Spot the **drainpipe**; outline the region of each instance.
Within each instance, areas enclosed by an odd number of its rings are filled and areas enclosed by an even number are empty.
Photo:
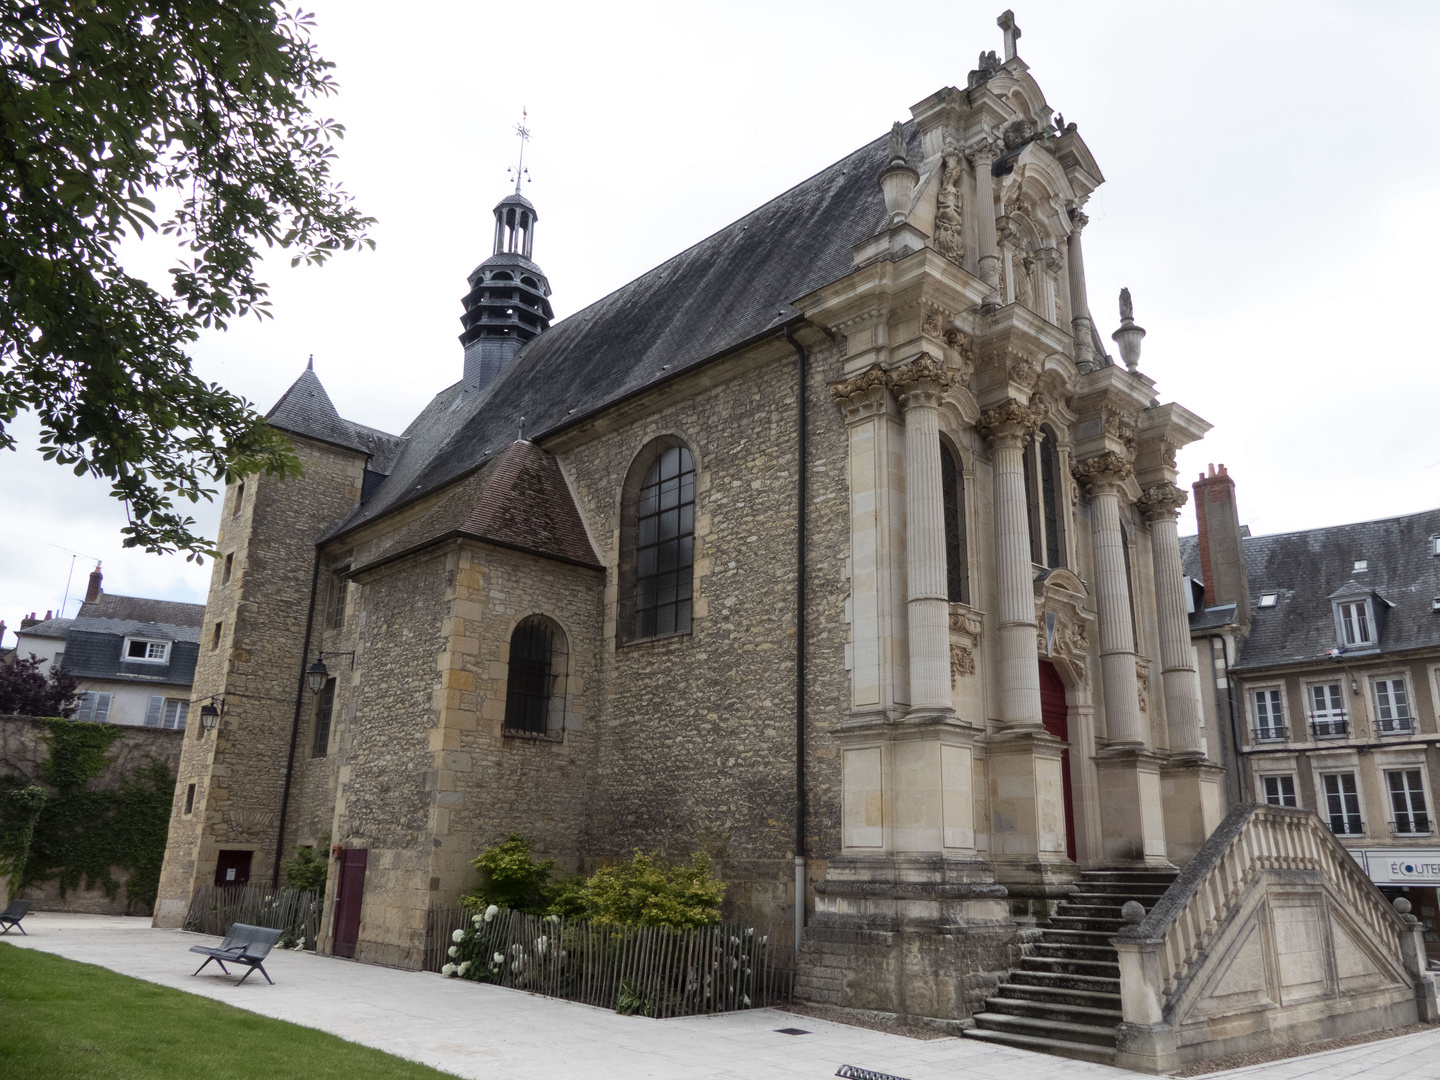
[[[797,966],[805,919],[806,825],[807,805],[805,742],[806,688],[807,462],[807,436],[806,395],[807,356],[803,346],[795,339],[792,326],[785,326],[784,337],[796,352],[797,404],[797,481],[796,622],[796,746],[795,851],[795,890],[794,945]]]
[[[1223,635],[1212,634],[1204,635],[1210,646],[1210,678],[1214,679],[1214,656],[1216,639],[1220,642],[1225,674],[1225,702],[1230,740],[1231,755],[1235,763],[1234,782],[1235,787],[1233,805],[1239,805],[1250,801],[1247,795],[1250,789],[1245,774],[1247,764],[1241,746],[1236,716],[1234,686],[1230,671],[1230,659],[1228,653],[1228,643]],[[1221,692],[1217,681],[1213,690],[1215,701],[1217,724],[1220,719]]]
[[[303,698],[306,685],[306,663],[311,640],[321,554],[319,545],[316,545],[307,617],[294,710],[285,778],[278,823],[277,844],[272,871],[272,888],[279,889],[280,867],[284,846],[289,794],[291,789]]]

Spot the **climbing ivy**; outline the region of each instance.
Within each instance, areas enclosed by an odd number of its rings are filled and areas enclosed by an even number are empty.
[[[175,782],[167,764],[154,758],[131,772],[116,789],[94,790],[89,785],[108,765],[107,751],[124,730],[114,726],[57,719],[47,719],[49,756],[42,766],[42,779],[53,789],[38,815],[17,889],[58,878],[62,897],[71,889],[102,887],[109,898],[116,898],[120,885],[111,872],[115,869],[131,871],[126,884],[127,908],[140,904],[153,908],[167,836]]]
[[[27,859],[35,825],[47,798],[47,791],[42,787],[26,784],[22,779],[12,776],[0,776],[0,879],[8,879],[8,891],[12,893],[18,889],[22,870]]]

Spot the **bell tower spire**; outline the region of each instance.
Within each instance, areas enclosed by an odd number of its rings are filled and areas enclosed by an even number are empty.
[[[523,184],[531,179],[523,161],[525,145],[533,137],[525,122],[527,114],[522,109],[522,121],[514,127],[521,144],[518,163],[507,171],[515,177],[515,192],[502,199],[494,208],[495,229],[492,255],[469,274],[460,341],[464,349],[464,382],[467,390],[479,390],[489,383],[514,357],[523,344],[547,330],[553,317],[548,279],[532,259],[535,225],[539,217],[533,204],[520,193]]]

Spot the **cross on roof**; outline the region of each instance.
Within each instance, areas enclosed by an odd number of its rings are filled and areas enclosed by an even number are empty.
[[[525,123],[529,111],[522,107],[522,121],[515,125],[514,129],[520,140],[519,158],[517,166],[507,169],[507,173],[514,173],[516,184],[515,193],[520,195],[522,182],[530,179],[528,172],[523,165],[524,144],[531,139],[532,135]]]
[[[1004,33],[1004,48],[1005,60],[1008,61],[1015,58],[1017,54],[1016,42],[1022,35],[1021,29],[1015,21],[1013,10],[1007,9],[997,20],[997,24]]]

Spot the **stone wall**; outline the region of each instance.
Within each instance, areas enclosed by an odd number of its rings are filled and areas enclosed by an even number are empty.
[[[152,759],[162,761],[174,775],[179,766],[184,732],[157,728],[125,726],[108,751],[106,768],[89,785],[96,790],[111,790],[120,787],[125,779]],[[43,785],[42,766],[49,756],[49,748],[45,740],[48,730],[45,720],[31,717],[0,715],[0,773],[19,776],[30,782]],[[19,896],[35,901],[37,910],[61,911],[100,914],[125,914],[127,906],[124,887],[130,872],[112,868],[112,877],[123,886],[114,899],[109,898],[101,887],[72,889],[62,898],[57,879],[24,889]],[[9,886],[0,881],[0,894]]]
[[[216,731],[207,734],[195,723],[184,740],[176,802],[156,911],[156,925],[177,926],[183,921],[194,885],[210,883],[220,849],[252,852],[251,880],[258,884],[271,880],[302,659],[317,541],[326,530],[345,518],[360,501],[365,455],[303,438],[293,439],[304,470],[302,480],[256,475],[227,488],[213,573],[192,697],[192,716],[210,696],[224,697],[225,712]],[[184,813],[187,789],[195,784],[192,813]]]

